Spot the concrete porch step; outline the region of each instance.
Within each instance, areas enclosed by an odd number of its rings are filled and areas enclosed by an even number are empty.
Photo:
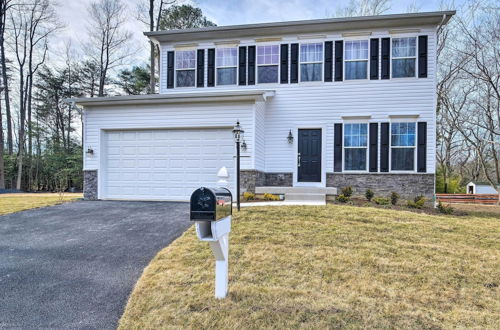
[[[321,202],[325,202],[326,198],[326,194],[316,193],[286,193],[285,196],[285,201],[289,202],[300,201],[310,201]]]
[[[273,194],[285,194],[288,198],[289,194],[316,194],[337,195],[337,188],[333,187],[291,187],[269,186],[263,186],[257,187],[255,189],[256,194],[272,193]]]

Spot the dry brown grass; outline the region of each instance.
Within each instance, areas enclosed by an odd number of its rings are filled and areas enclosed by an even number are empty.
[[[230,286],[228,299],[222,300],[213,299],[214,261],[207,243],[199,242],[192,228],[171,245],[160,252],[145,270],[133,291],[119,325],[119,329],[138,329],[185,328],[195,329],[218,328],[240,329],[283,328],[500,328],[500,218],[437,216],[365,207],[329,205],[325,207],[257,207],[244,209],[233,218],[230,253]]]
[[[500,205],[493,205],[471,204],[464,204],[452,203],[454,204],[450,204],[454,209],[467,212],[472,214],[481,215],[483,214],[489,216],[491,215],[492,217],[496,216],[500,217]]]
[[[55,205],[66,202],[75,200],[83,197],[82,194],[76,193],[66,193],[61,196],[57,193],[14,193],[12,194],[0,194],[0,215],[36,208]]]

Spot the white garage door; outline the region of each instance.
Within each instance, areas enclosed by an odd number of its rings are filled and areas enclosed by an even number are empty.
[[[167,130],[108,131],[105,135],[106,141],[103,177],[102,198],[113,199],[172,200],[187,201],[194,189],[204,186],[215,186],[217,179],[217,172],[223,166],[227,167],[231,181],[234,170],[234,148],[231,130],[227,129],[172,129]]]

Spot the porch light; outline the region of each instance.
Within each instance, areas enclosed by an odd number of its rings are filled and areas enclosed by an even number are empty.
[[[243,140],[241,144],[241,150],[245,152],[247,149],[247,145],[244,138],[243,139]]]
[[[94,153],[94,151],[91,146],[89,146],[86,152],[88,155],[93,155]]]
[[[244,132],[244,131],[241,127],[239,121],[237,121],[236,126],[235,125],[232,131],[234,136],[234,138],[236,143],[242,142],[241,141],[242,136]]]
[[[293,143],[294,138],[292,134],[291,130],[290,130],[288,135],[287,138],[288,143],[291,144]]]

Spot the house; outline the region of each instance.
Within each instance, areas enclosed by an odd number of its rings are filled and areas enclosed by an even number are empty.
[[[238,120],[245,131],[241,162],[242,190],[285,194],[286,199],[323,198],[346,186],[352,186],[357,194],[363,194],[367,188],[382,196],[394,191],[405,197],[421,195],[433,197],[435,181],[436,105],[436,32],[454,15],[454,11],[435,12],[298,21],[151,32],[144,34],[160,46],[160,86],[158,95],[125,96],[73,99],[84,112],[84,195],[88,199],[186,200],[196,187],[215,185],[217,171],[224,166],[229,170],[232,192],[235,187],[235,148],[231,130]]]
[[[495,188],[490,184],[485,182],[476,182],[472,181],[467,184],[466,193],[469,194],[494,194],[498,195],[499,193],[500,185]]]

